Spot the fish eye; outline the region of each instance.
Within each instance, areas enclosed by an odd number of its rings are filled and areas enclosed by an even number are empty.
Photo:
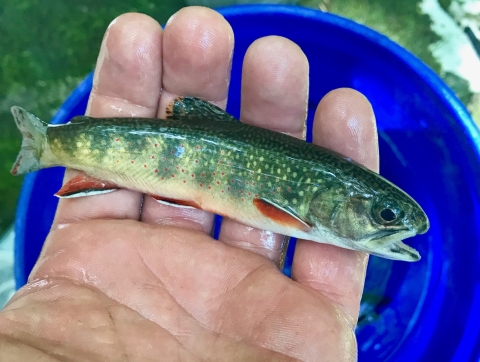
[[[372,206],[372,216],[375,221],[376,222],[382,225],[391,225],[396,223],[400,221],[403,217],[404,213],[396,201],[391,199],[381,198],[376,200]]]
[[[391,222],[394,221],[397,217],[396,213],[391,209],[390,208],[386,208],[382,210],[381,209],[380,216],[383,220],[387,222]]]

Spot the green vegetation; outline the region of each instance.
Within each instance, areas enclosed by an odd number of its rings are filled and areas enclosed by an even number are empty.
[[[347,1],[337,0],[328,0],[328,11],[356,21],[386,35],[391,39],[406,48],[419,57],[437,72],[441,71],[439,65],[433,57],[429,49],[429,45],[439,40],[438,36],[430,29],[431,22],[429,16],[421,13],[418,5],[421,0],[351,0]],[[300,0],[303,5],[317,8],[318,0]]]
[[[460,79],[453,74],[443,72],[439,64],[433,56],[430,50],[430,45],[439,41],[439,36],[430,29],[431,21],[429,16],[421,13],[419,5],[420,0],[347,0],[300,0],[300,5],[323,9],[350,19],[367,26],[383,34],[404,47],[424,61],[428,65],[453,89],[459,98],[464,104],[469,105],[473,96],[464,80]],[[440,4],[446,11],[450,6],[451,0],[441,0]]]
[[[181,0],[166,0],[160,1],[138,0],[121,1],[109,0],[86,0],[73,2],[62,0],[1,0],[0,5],[0,198],[0,235],[12,223],[22,177],[12,177],[9,172],[20,146],[21,138],[15,126],[9,110],[12,105],[20,105],[46,120],[50,119],[56,110],[75,87],[94,67],[99,48],[105,29],[114,18],[123,13],[133,11],[145,13],[153,17],[161,23],[165,23],[171,15],[186,4]]]

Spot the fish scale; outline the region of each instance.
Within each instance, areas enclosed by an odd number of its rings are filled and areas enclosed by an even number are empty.
[[[74,117],[67,125],[49,126],[17,106],[11,110],[24,137],[23,147],[12,170],[12,174],[21,174],[41,168],[59,165],[83,171],[89,176],[69,181],[56,195],[67,197],[74,197],[126,188],[149,194],[161,202],[166,202],[181,207],[196,207],[228,217],[252,226],[288,235],[362,251],[394,259],[412,261],[420,259],[418,252],[401,242],[402,238],[425,232],[428,228],[428,219],[418,204],[407,194],[385,179],[348,158],[326,149],[283,134],[241,123],[217,107],[195,98],[179,97],[167,108],[167,119]]]

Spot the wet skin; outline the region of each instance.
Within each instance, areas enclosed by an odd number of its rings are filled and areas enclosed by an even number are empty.
[[[110,194],[60,201],[54,225],[27,285],[18,292],[0,314],[0,355],[9,356],[10,360],[113,360],[218,360],[253,361],[258,360],[353,361],[356,357],[355,328],[367,261],[367,254],[307,241],[298,241],[291,280],[282,275],[275,266],[284,237],[226,220],[223,224],[219,242],[210,238],[213,216],[205,211],[176,208],[158,203],[133,191],[122,190]],[[234,35],[225,20],[211,9],[186,7],[173,16],[163,32],[154,19],[138,14],[125,14],[116,19],[107,30],[100,52],[87,113],[95,117],[164,117],[166,105],[178,95],[193,95],[225,107]],[[283,38],[267,37],[253,43],[245,56],[243,69],[241,121],[303,138],[308,90],[308,64],[304,55],[296,45]],[[378,150],[374,115],[369,102],[354,90],[340,89],[330,93],[320,102],[315,117],[314,142],[344,154],[373,170],[378,170]],[[65,181],[75,176],[76,172],[67,170]]]

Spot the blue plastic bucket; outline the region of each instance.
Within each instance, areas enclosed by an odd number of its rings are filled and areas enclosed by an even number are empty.
[[[299,7],[261,5],[224,8],[220,10],[233,27],[236,39],[228,106],[228,112],[239,116],[241,65],[247,47],[257,38],[269,35],[280,35],[295,41],[306,54],[310,63],[309,126],[318,101],[329,91],[339,87],[353,87],[369,97],[377,116],[381,157],[381,174],[392,180],[418,200],[430,217],[431,228],[428,233],[410,240],[424,258],[418,263],[395,262],[372,257],[368,268],[361,323],[357,329],[360,361],[478,361],[480,350],[480,183],[480,134],[465,108],[442,81],[417,58],[385,37],[363,26],[337,16]],[[52,195],[61,185],[63,169],[55,168],[30,174],[25,179],[21,193],[16,220],[15,271],[17,287],[24,285],[41,249],[52,222],[57,201]],[[61,123],[84,113],[92,82],[91,74],[68,98],[53,119],[52,123]]]

